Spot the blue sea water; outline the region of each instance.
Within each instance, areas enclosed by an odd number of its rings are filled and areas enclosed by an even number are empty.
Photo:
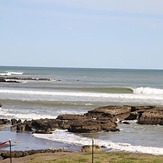
[[[98,69],[76,68],[61,68],[39,67],[0,67],[0,77],[8,77],[31,78],[47,78],[51,81],[41,80],[19,80],[18,83],[0,83],[0,103],[3,105],[0,109],[0,118],[32,119],[47,118],[56,118],[59,114],[72,113],[80,114],[100,106],[109,105],[163,105],[163,70],[143,70],[121,69]],[[163,129],[161,126],[141,126],[134,123],[128,126],[124,125],[120,125],[121,132],[117,133],[99,133],[93,136],[97,141],[105,140],[105,143],[110,141],[114,143],[129,143],[127,150],[132,146],[156,147],[163,151],[163,137],[162,139]],[[71,134],[69,142],[63,142],[64,138],[58,141],[64,143],[72,143],[76,137],[77,141],[76,144],[84,142],[83,138],[86,139],[91,136],[82,135],[80,141],[77,134],[75,138]],[[53,138],[49,138],[51,140],[57,141],[55,137],[58,134],[67,136],[67,133],[62,131],[56,131],[56,133],[52,134]],[[45,135],[44,139],[48,139],[49,136]],[[154,141],[156,136],[158,141]],[[121,145],[118,149],[123,147]],[[142,132],[136,132],[140,130]],[[148,138],[146,134],[146,133],[148,133]],[[39,135],[35,136],[39,138]],[[115,147],[111,147],[116,149]]]

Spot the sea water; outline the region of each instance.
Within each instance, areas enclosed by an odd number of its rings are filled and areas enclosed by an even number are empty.
[[[6,118],[10,119],[13,118],[26,120],[24,119],[56,118],[60,114],[82,114],[99,106],[112,105],[156,105],[163,106],[163,70],[142,70],[120,69],[98,69],[76,68],[54,68],[32,67],[0,67],[0,77],[36,78],[47,78],[51,81],[41,80],[19,80],[19,83],[0,83],[0,103],[3,105],[0,109],[0,118]],[[157,126],[139,125],[132,121],[130,125],[120,124],[119,125],[120,132],[102,132],[94,134],[77,134],[69,133],[65,130],[55,130],[52,135],[45,135],[34,134],[35,137],[43,139],[48,139],[61,144],[70,144],[75,146],[79,146],[91,143],[91,138],[95,139],[96,144],[104,146],[109,150],[119,150],[150,153],[163,154],[163,137],[162,139],[163,130],[163,126]]]

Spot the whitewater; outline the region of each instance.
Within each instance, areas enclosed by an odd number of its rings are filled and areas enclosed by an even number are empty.
[[[163,155],[163,148],[152,147],[138,146],[134,146],[130,144],[126,143],[115,143],[111,141],[106,141],[97,139],[93,139],[95,144],[105,148],[105,150],[118,151],[123,151],[139,153],[146,153],[150,154]],[[52,133],[54,134],[43,134],[45,135],[39,134],[34,134],[35,137],[42,138],[55,141],[66,143],[68,143],[72,145],[82,145],[80,146],[86,145],[90,145],[92,144],[92,140],[91,138],[87,138],[76,135],[72,133],[70,133],[64,130],[56,130]]]

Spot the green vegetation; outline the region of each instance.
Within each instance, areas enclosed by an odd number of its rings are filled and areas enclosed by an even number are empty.
[[[74,152],[72,153],[51,153],[37,154],[29,156],[22,158],[13,159],[13,162],[22,163],[92,163],[92,157],[91,153]],[[94,155],[94,163],[162,163],[163,161],[163,155],[158,155],[140,154],[134,153],[116,152],[96,152]],[[1,162],[4,163],[9,161],[8,159],[4,161]]]

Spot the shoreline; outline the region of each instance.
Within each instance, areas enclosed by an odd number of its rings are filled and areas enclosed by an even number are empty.
[[[1,140],[4,139],[4,141],[12,139],[12,146],[13,150],[23,151],[30,150],[48,149],[61,148],[65,150],[79,151],[82,145],[89,145],[92,139],[85,137],[81,138],[73,133],[83,133],[83,131],[86,133],[97,133],[101,131],[113,133],[118,132],[122,132],[116,128],[119,124],[123,124],[130,128],[130,123],[126,120],[133,120],[138,119],[141,123],[139,124],[135,122],[138,125],[142,125],[144,121],[150,126],[148,122],[156,123],[157,122],[162,124],[162,121],[159,120],[162,118],[159,113],[162,113],[163,107],[147,106],[103,106],[90,111],[89,111],[83,115],[69,114],[60,115],[55,119],[41,119],[23,122],[19,120],[14,119],[10,120],[11,124],[7,126],[1,130]],[[163,148],[156,147],[132,145],[128,143],[119,143],[107,142],[102,140],[98,140],[100,146],[104,146],[111,151],[117,150],[122,151],[134,152],[136,151],[142,153],[163,154]],[[65,132],[59,132],[56,138],[53,139],[53,131],[58,131],[55,129],[60,129]],[[0,120],[6,123],[8,123],[8,120]],[[145,113],[145,117],[150,117],[141,119]],[[33,133],[37,133],[36,137]],[[65,130],[68,130],[67,134]],[[7,147],[6,150],[10,150]],[[119,120],[119,123],[116,121]],[[32,129],[35,128],[35,130]]]

